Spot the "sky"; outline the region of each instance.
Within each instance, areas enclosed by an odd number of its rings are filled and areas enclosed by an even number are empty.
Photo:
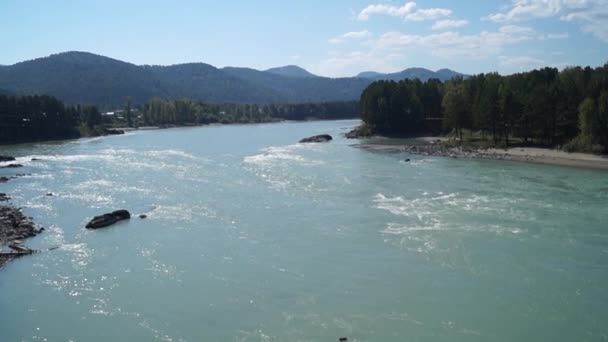
[[[262,70],[273,67],[293,64],[301,66],[318,75],[332,77],[352,76],[364,71],[393,72],[412,67],[422,67],[434,70],[446,68],[469,74],[492,72],[507,74],[548,66],[562,68],[573,65],[598,66],[608,62],[608,0],[430,0],[408,1],[354,0],[240,0],[209,1],[112,0],[95,1],[83,0],[0,0],[0,66],[66,51],[86,51],[137,64],[169,65],[190,62],[203,62],[219,67],[229,66],[248,67]]]

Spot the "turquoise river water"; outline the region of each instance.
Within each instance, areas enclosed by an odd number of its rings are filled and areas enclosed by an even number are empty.
[[[357,120],[188,128],[135,132],[120,136],[4,147],[1,154],[14,154],[25,167],[16,172],[31,174],[0,186],[25,213],[48,230],[26,244],[36,249],[61,248],[13,261],[0,270],[0,341],[336,341],[343,336],[355,341],[608,341],[608,176],[607,172],[500,161],[483,161],[428,157],[357,149],[339,135],[357,124]],[[83,227],[92,216],[122,208],[149,215],[145,221],[136,217],[103,230],[87,230]],[[301,137],[329,132],[337,139],[328,144],[296,144]],[[0,175],[14,175],[14,169],[1,169]]]

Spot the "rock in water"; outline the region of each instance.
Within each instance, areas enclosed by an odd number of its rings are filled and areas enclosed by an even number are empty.
[[[118,210],[111,213],[111,214],[116,217],[120,220],[123,220],[130,219],[131,215],[129,211],[125,210]]]
[[[15,161],[15,158],[11,156],[1,156],[0,154],[0,162]]]
[[[1,168],[19,168],[24,166],[20,164],[11,163],[13,164],[9,164],[5,166],[0,167]]]
[[[33,251],[30,249],[22,245],[20,244],[22,243],[18,243],[12,242],[14,243],[9,244],[9,248],[10,248],[17,252],[27,254],[31,254]]]
[[[91,229],[96,229],[106,227],[116,223],[119,221],[124,220],[130,219],[131,215],[127,210],[118,210],[111,213],[107,213],[99,216],[95,216],[86,226],[86,228]]]
[[[139,217],[141,219],[146,219],[147,217],[147,215],[145,214],[140,214]]]
[[[315,143],[328,142],[332,140],[333,139],[332,136],[331,136],[327,134],[321,134],[323,135],[318,135],[302,139],[301,141],[300,139],[300,143]]]

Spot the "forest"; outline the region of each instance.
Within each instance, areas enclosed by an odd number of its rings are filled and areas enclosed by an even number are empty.
[[[266,105],[246,104],[210,104],[200,103],[185,99],[181,100],[170,100],[154,99],[144,106],[140,120],[140,125],[150,125],[154,126],[161,125],[203,124],[220,123],[255,123],[285,120],[292,120],[296,121],[316,119],[350,119],[359,117],[359,105],[357,101],[318,103],[290,104],[270,104]]]
[[[61,101],[49,96],[29,96],[17,97],[0,95],[0,143],[24,142],[48,140],[72,138],[81,136],[78,127],[80,121],[81,111],[85,109],[89,113],[89,108],[66,107]]]
[[[335,119],[356,118],[359,114],[359,105],[357,101],[304,104],[273,104],[269,105],[241,104],[206,104],[185,99],[181,100],[170,100],[154,99],[143,106],[131,106],[130,98],[125,101],[124,110],[115,112],[121,115],[103,115],[96,106],[67,106],[58,99],[48,96],[10,96],[0,95],[0,144],[65,139],[106,134],[105,128],[122,127],[201,125],[215,123],[255,123],[288,120]]]
[[[423,82],[417,80],[381,81],[371,84],[361,95],[361,114],[364,125],[362,132],[369,134],[398,135],[412,135],[433,133],[433,126],[440,122],[439,130],[445,134],[452,133],[460,142],[470,139],[483,140],[498,146],[508,146],[513,144],[561,147],[569,151],[608,152],[608,64],[597,68],[570,67],[560,71],[554,68],[546,68],[505,76],[494,73],[474,75],[468,78],[456,78],[444,83],[438,80]]]

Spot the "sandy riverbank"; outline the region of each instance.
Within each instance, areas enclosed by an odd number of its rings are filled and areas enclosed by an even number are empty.
[[[451,147],[438,143],[429,143],[441,141],[441,138],[429,137],[415,139],[421,144],[391,144],[390,139],[384,143],[362,144],[352,145],[355,147],[370,150],[399,151],[422,155],[450,157],[457,158],[507,160],[563,166],[608,170],[608,156],[603,156],[581,153],[570,153],[559,150],[541,148],[521,147],[505,149],[501,149],[491,148],[487,149],[468,146],[458,147]]]

